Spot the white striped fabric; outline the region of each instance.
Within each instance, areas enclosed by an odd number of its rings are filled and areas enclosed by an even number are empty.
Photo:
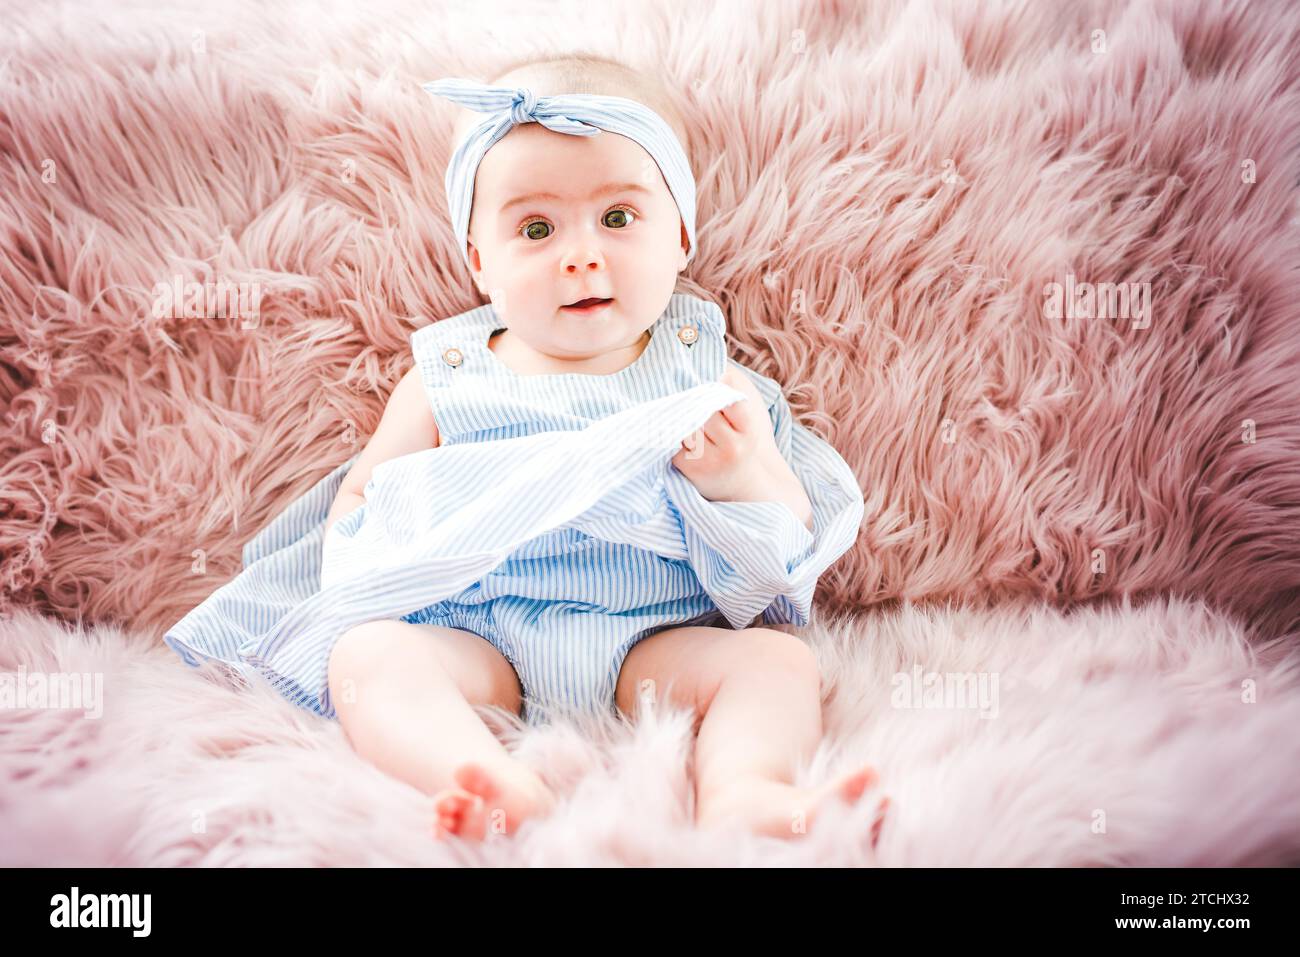
[[[490,115],[467,132],[451,156],[445,176],[448,210],[462,255],[469,266],[467,243],[476,171],[484,155],[517,124],[537,122],[556,132],[584,136],[596,135],[602,130],[624,135],[638,143],[657,164],[678,207],[689,238],[688,264],[695,254],[696,183],[688,159],[677,135],[660,115],[643,104],[627,98],[592,94],[566,94],[539,97],[527,88],[496,87],[453,76],[421,85],[431,95],[444,97],[468,109]]]
[[[490,304],[426,327],[411,335],[412,347],[441,434],[440,447],[386,461],[373,469],[363,503],[323,534],[327,511],[354,458],[332,471],[245,545],[243,571],[168,631],[165,640],[191,665],[212,657],[271,681],[286,697],[327,717],[336,716],[328,694],[327,663],[333,644],[346,629],[366,621],[393,619],[465,628],[493,643],[515,666],[525,690],[525,720],[538,724],[568,709],[610,708],[621,660],[636,641],[667,626],[724,619],[734,628],[748,627],[760,613],[765,623],[807,624],[817,579],[856,540],[865,505],[852,471],[834,449],[796,422],[777,384],[726,357],[725,320],[715,304],[675,293],[639,359],[613,375],[516,375],[488,347],[489,336],[502,326]],[[716,380],[728,364],[747,373],[768,406],[778,447],[807,491],[815,513],[811,533],[783,503],[710,502],[670,463],[685,437],[742,394]]]

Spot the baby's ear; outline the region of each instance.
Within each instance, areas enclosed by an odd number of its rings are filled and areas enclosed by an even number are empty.
[[[480,257],[477,249],[474,245],[472,241],[467,241],[468,260],[474,282],[480,292],[486,294],[483,282],[483,270]]]
[[[679,263],[677,271],[680,272],[686,268],[687,262],[687,256],[690,244],[689,237],[685,224],[681,222],[681,239]]]

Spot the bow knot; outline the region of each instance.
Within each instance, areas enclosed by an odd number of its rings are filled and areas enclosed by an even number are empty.
[[[537,121],[536,113],[538,100],[536,96],[531,90],[524,88],[519,88],[514,91],[514,98],[511,110],[511,120],[515,125]]]

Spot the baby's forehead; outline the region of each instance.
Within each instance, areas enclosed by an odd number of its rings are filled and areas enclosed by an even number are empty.
[[[480,178],[503,184],[516,180],[531,182],[547,178],[556,178],[594,186],[598,180],[587,180],[597,174],[602,182],[633,182],[654,190],[663,180],[654,158],[636,140],[604,130],[588,138],[555,132],[536,124],[526,124],[513,128],[487,151],[479,166]]]

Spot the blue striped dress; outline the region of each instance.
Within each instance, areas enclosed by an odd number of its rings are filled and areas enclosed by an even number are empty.
[[[714,303],[678,292],[651,328],[651,339],[636,361],[614,374],[515,374],[488,348],[493,332],[504,328],[490,303],[425,327],[411,334],[412,351],[440,433],[440,446],[375,465],[360,505],[324,531],[329,509],[356,456],[338,467],[290,505],[243,547],[243,570],[167,631],[164,640],[191,666],[216,658],[251,680],[266,679],[293,702],[333,719],[326,666],[334,642],[349,628],[372,620],[397,620],[465,629],[492,643],[517,670],[524,692],[523,720],[538,725],[568,711],[614,710],[614,689],[625,654],[640,638],[685,623],[747,628],[756,622],[806,624],[818,576],[854,544],[864,513],[863,495],[850,468],[832,447],[795,421],[778,384],[728,357],[723,313]],[[781,502],[709,502],[671,462],[684,439],[742,394],[718,380],[728,365],[747,373],[765,402],[779,448],[814,505],[812,532]]]

